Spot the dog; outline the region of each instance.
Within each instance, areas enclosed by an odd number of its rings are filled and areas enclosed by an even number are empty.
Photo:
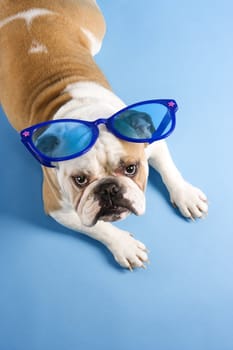
[[[104,18],[95,0],[21,0],[17,1],[0,0],[0,102],[12,126],[18,131],[38,123],[65,118],[93,121],[99,118],[107,118],[126,106],[124,102],[113,93],[105,77],[92,58],[99,52],[106,30]],[[112,253],[115,259],[122,267],[127,269],[144,268],[148,260],[148,252],[144,244],[137,240],[129,233],[114,226],[112,222],[124,218],[131,213],[142,215],[145,210],[145,192],[147,181],[149,164],[159,172],[169,192],[171,201],[187,219],[203,218],[208,212],[207,197],[202,191],[185,181],[175,165],[164,140],[158,141],[151,144],[126,142],[113,135],[104,125],[99,125],[99,138],[92,148],[80,157],[58,162],[53,168],[42,166],[43,174],[43,196],[45,212],[61,224],[71,229],[85,234],[105,244]],[[38,139],[38,145],[53,150],[56,139],[43,133]],[[151,125],[148,116],[142,126]],[[60,134],[66,131],[60,130]]]

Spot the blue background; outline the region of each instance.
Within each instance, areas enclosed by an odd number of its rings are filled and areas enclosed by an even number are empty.
[[[90,349],[135,350],[147,349],[170,350],[204,349],[233,350],[233,272],[232,184],[233,174],[232,157],[233,53],[232,38],[233,32],[232,1],[187,0],[107,1],[101,0],[100,4],[107,20],[108,29],[103,48],[96,60],[107,76],[115,92],[127,103],[153,98],[175,98],[179,104],[177,129],[168,141],[173,156],[186,179],[203,189],[209,197],[210,209],[208,218],[191,223],[182,218],[170,205],[168,195],[157,173],[151,171],[147,193],[147,213],[142,217],[132,216],[117,225],[134,233],[150,250],[150,264],[147,270],[137,270],[132,273],[119,268],[106,248],[91,239],[63,228],[44,215],[41,197],[41,176],[40,167],[25,150],[2,112],[0,118],[0,157],[1,161],[0,206],[0,350]]]

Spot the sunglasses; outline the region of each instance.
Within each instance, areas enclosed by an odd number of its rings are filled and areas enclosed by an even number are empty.
[[[21,131],[21,141],[38,161],[43,165],[49,167],[55,167],[54,162],[65,161],[82,155],[92,148],[98,138],[99,134],[98,125],[104,124],[108,130],[118,138],[129,142],[140,143],[151,143],[165,138],[175,129],[175,113],[178,108],[175,100],[150,100],[133,104],[119,111],[107,119],[102,118],[92,122],[75,119],[63,119],[53,120],[34,125]]]

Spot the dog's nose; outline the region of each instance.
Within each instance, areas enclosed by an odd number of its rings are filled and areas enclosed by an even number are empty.
[[[99,190],[100,190],[100,194],[102,198],[104,198],[108,199],[110,195],[112,197],[114,197],[120,190],[119,186],[115,183],[106,183],[102,184]]]
[[[99,197],[100,197],[106,207],[115,207],[117,203],[114,202],[122,197],[121,190],[119,185],[117,183],[113,182],[108,182],[106,183],[101,184],[98,190]]]

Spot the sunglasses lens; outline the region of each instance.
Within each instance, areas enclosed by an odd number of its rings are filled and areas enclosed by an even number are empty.
[[[116,115],[113,121],[113,126],[116,131],[123,136],[134,140],[156,139],[156,138],[160,139],[164,137],[171,130],[172,126],[172,120],[170,112],[168,108],[162,104],[149,102],[140,105],[129,108],[123,111]]]
[[[72,122],[63,121],[65,122],[60,122],[48,124],[44,126],[37,128],[34,132],[32,139],[34,145],[37,150],[45,156],[56,159],[57,158],[68,157],[83,151],[89,146],[92,140],[92,129],[88,126],[84,124],[70,121]]]

